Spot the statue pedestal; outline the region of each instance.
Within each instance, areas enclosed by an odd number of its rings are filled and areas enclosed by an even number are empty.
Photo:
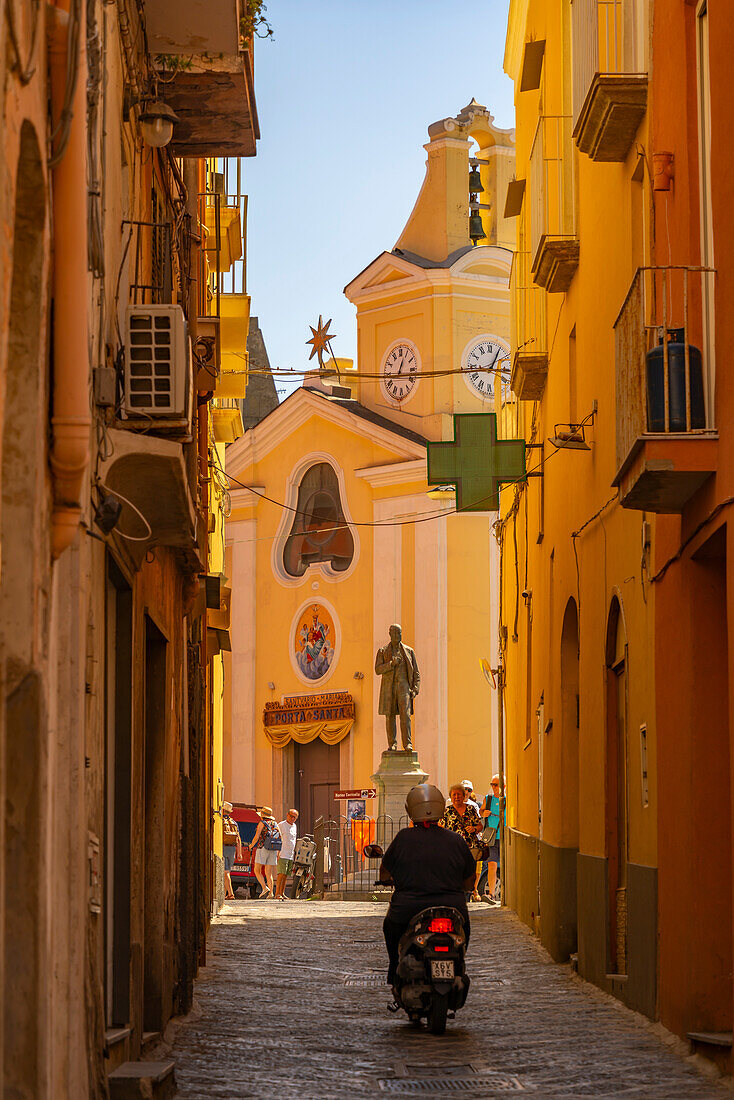
[[[382,753],[380,766],[372,777],[378,791],[378,817],[386,816],[392,819],[394,835],[401,826],[401,818],[406,819],[405,801],[408,791],[413,787],[426,781],[428,777],[419,764],[417,753],[412,751],[397,751],[387,750]],[[385,836],[388,844],[393,836]],[[402,826],[407,825],[407,820],[402,820]],[[383,840],[378,839],[378,843],[383,844]]]

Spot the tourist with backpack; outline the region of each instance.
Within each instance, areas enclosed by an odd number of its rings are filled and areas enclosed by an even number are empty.
[[[261,820],[258,824],[253,838],[249,846],[256,849],[254,868],[255,875],[263,891],[260,896],[260,900],[275,897],[275,884],[274,879],[278,856],[282,847],[282,837],[271,807],[263,806],[259,811]]]

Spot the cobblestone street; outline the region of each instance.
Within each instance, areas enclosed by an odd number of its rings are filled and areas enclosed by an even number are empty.
[[[490,1097],[525,1091],[544,1098],[629,1097],[681,1100],[732,1096],[723,1084],[702,1074],[696,1064],[681,1055],[682,1045],[669,1042],[637,1016],[551,960],[511,913],[472,906],[472,935],[467,968],[473,982],[466,1005],[440,1038],[410,1027],[404,1015],[389,1015],[381,925],[385,905],[369,903],[259,902],[231,902],[213,924],[208,947],[208,964],[197,983],[195,1011],[176,1028],[173,1046],[179,1097],[195,1098],[299,1097],[310,1100],[336,1100],[356,1096],[468,1095]]]

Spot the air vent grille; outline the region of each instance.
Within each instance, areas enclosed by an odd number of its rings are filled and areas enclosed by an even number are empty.
[[[186,323],[182,310],[175,305],[129,307],[127,315],[127,343],[126,350],[124,415],[131,418],[181,418],[187,415],[189,360],[187,349]]]

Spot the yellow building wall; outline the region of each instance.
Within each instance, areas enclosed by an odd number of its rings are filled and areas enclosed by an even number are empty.
[[[646,174],[640,183],[632,178],[638,160],[634,145],[625,163],[594,163],[573,146],[567,166],[572,173],[580,261],[567,293],[546,294],[548,371],[542,402],[521,402],[520,431],[544,450],[528,450],[528,469],[545,460],[543,479],[530,478],[526,488],[503,490],[503,621],[508,633],[505,645],[508,797],[508,825],[537,838],[539,796],[542,800],[541,838],[553,846],[573,847],[590,856],[605,857],[606,723],[606,630],[612,598],[619,598],[627,638],[628,862],[653,867],[656,859],[656,823],[653,625],[654,592],[642,564],[642,523],[655,517],[621,509],[613,500],[616,468],[616,394],[613,326],[638,265],[645,263],[644,234],[652,194]],[[512,0],[504,67],[515,83],[517,178],[528,180],[523,209],[518,219],[518,249],[528,240],[533,208],[530,152],[540,114],[571,114],[571,56],[567,6],[551,0]],[[580,666],[579,794],[565,790],[569,747],[561,718],[561,633],[566,605],[571,597],[579,604]],[[541,88],[534,91],[518,91],[525,42],[542,39],[546,42]],[[549,442],[557,423],[585,421],[590,451],[556,451]],[[639,727],[647,723],[649,802],[643,807]],[[647,149],[647,122],[643,122],[635,142]],[[573,813],[578,812],[578,838],[573,837]],[[536,713],[543,697],[542,731]],[[567,803],[577,797],[577,810]]]
[[[212,758],[211,763],[211,804],[213,816],[213,851],[220,859],[223,855],[221,806],[223,800],[231,801],[230,793],[225,788],[223,770],[224,702],[225,691],[224,678],[224,659],[221,653],[212,657],[210,663],[211,731]],[[214,520],[214,531],[209,534],[209,572],[225,574],[224,496],[220,488],[220,483],[215,476],[210,484],[210,514]],[[216,463],[224,469],[224,444],[212,443]]]

